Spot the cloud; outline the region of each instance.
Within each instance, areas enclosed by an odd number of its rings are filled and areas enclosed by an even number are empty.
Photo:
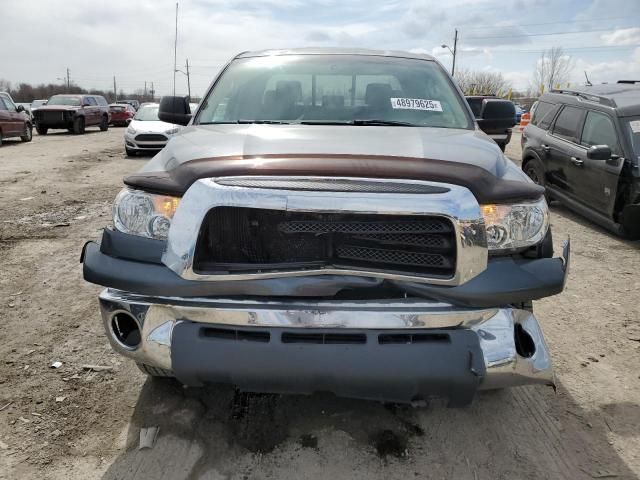
[[[584,71],[586,71],[590,79],[593,84],[606,83],[614,83],[618,80],[625,79],[636,79],[640,78],[640,47],[638,47],[625,59],[602,62],[591,62],[581,58],[576,60],[572,82],[579,84],[584,83]]]
[[[616,30],[611,33],[601,35],[601,39],[608,45],[621,46],[627,45],[631,45],[640,44],[640,28],[637,27],[633,28],[620,29]]]

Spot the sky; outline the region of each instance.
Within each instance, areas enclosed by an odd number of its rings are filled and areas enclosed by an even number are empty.
[[[202,96],[220,68],[233,56],[241,51],[316,46],[328,46],[407,50],[434,55],[447,69],[451,68],[451,53],[440,45],[453,46],[454,29],[459,31],[457,68],[501,72],[517,91],[529,87],[535,64],[542,51],[553,46],[562,46],[573,62],[572,84],[583,84],[585,69],[593,83],[614,82],[619,79],[640,79],[640,0],[243,0],[179,0],[177,64],[182,71],[187,57],[190,63],[192,96]],[[176,0],[0,0],[2,24],[0,31],[0,77],[15,83],[26,82],[35,84],[60,82],[69,67],[71,82],[83,87],[112,90],[115,75],[118,88],[130,92],[154,84],[156,95],[172,94]],[[186,76],[179,72],[176,76],[176,94],[187,94]]]

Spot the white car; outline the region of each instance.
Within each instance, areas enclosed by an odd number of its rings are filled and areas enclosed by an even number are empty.
[[[164,148],[170,137],[178,132],[183,127],[165,122],[159,120],[158,115],[159,104],[155,103],[141,106],[126,129],[124,137],[126,153],[131,156],[143,151],[158,151]]]

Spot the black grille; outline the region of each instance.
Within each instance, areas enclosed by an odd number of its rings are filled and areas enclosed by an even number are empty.
[[[140,134],[135,137],[136,142],[137,141],[141,141],[160,142],[165,142],[168,140],[167,137],[161,134]]]
[[[336,250],[336,254],[338,258],[373,262],[379,263],[433,267],[447,268],[447,258],[444,255],[402,250],[394,250],[346,245],[348,246],[339,246]]]
[[[38,114],[38,119],[43,122],[50,123],[63,122],[64,118],[63,112],[57,111],[39,111]]]
[[[454,274],[456,258],[454,229],[450,221],[442,217],[426,216],[402,216],[371,214],[327,214],[233,207],[216,207],[208,213],[202,225],[194,258],[194,270],[200,274],[250,273],[329,268],[378,271],[448,277]]]

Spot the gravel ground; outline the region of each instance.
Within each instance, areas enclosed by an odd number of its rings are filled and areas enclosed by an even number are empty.
[[[553,356],[559,388],[527,387],[484,393],[467,409],[447,409],[438,405],[415,409],[316,395],[309,397],[236,394],[231,388],[184,389],[173,381],[149,381],[133,364],[112,352],[102,329],[96,298],[100,288],[83,282],[79,254],[84,241],[99,238],[101,228],[110,222],[110,207],[125,174],[139,169],[146,158],[125,158],[121,130],[114,128],[105,133],[96,130],[79,137],[64,133],[36,136],[30,144],[8,141],[0,149],[0,470],[0,479],[292,479],[307,478],[406,479],[411,477],[453,479],[564,479],[599,478],[636,479],[640,473],[640,310],[640,243],[621,240],[561,207],[552,206],[552,222],[557,252],[568,235],[572,240],[572,269],[566,289],[563,294],[534,303]],[[154,449],[137,451],[140,428],[160,426]],[[507,153],[515,162],[520,157],[519,135],[515,135]],[[85,364],[108,365],[112,370],[97,372],[82,370]],[[50,368],[54,361],[62,362],[61,368]]]

